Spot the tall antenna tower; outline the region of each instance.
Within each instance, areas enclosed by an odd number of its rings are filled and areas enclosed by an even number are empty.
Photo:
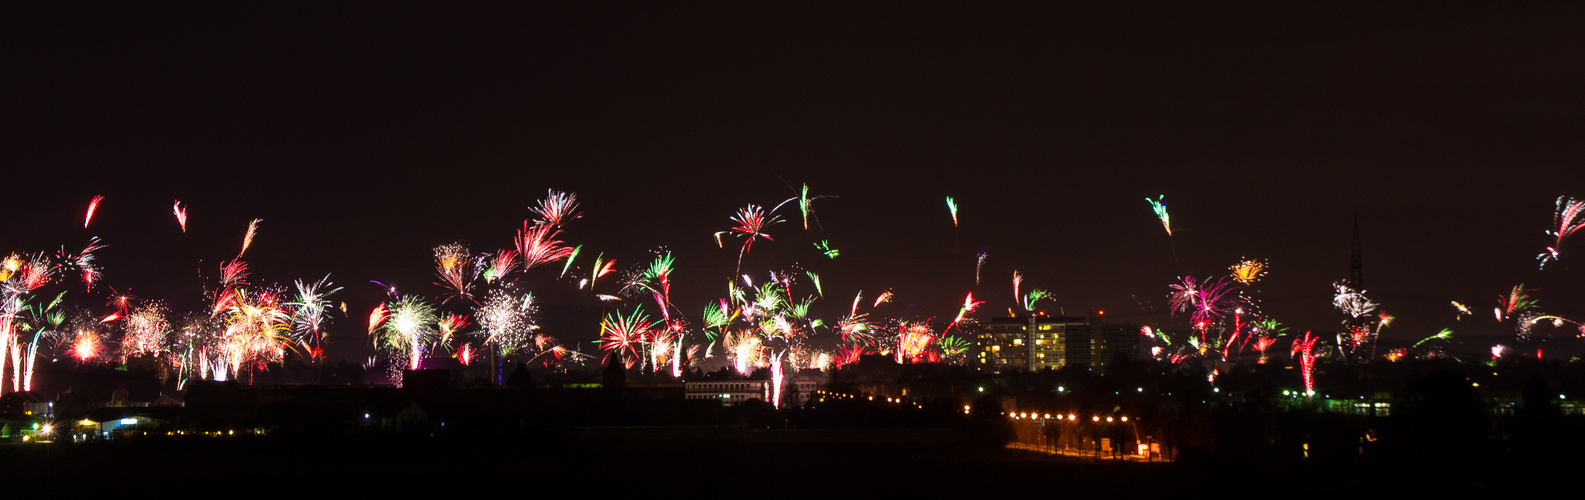
[[[1351,257],[1350,278],[1351,284],[1355,290],[1363,290],[1364,287],[1362,279],[1362,259],[1361,242],[1359,224],[1359,216],[1355,215],[1353,219],[1353,228]]]

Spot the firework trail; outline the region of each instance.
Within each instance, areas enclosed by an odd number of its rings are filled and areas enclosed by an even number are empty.
[[[1021,293],[1021,284],[1023,280],[1023,277],[1016,269],[1013,273],[1012,281],[1015,301],[1022,301],[1023,297]]]
[[[1170,216],[1168,212],[1166,203],[1164,201],[1164,195],[1160,195],[1155,201],[1147,197],[1146,199],[1150,204],[1157,217],[1161,222],[1168,235],[1171,236],[1172,232],[1170,224]]]
[[[877,307],[881,304],[891,301],[894,295],[891,290],[887,290],[879,295],[872,305],[872,308]]]
[[[823,299],[823,290],[820,279],[819,275],[811,271],[806,271],[806,275],[810,278],[816,289],[818,295]]]
[[[387,306],[387,304],[382,302],[372,310],[368,317],[368,332],[372,335],[390,316],[390,310]]]
[[[1302,339],[1294,339],[1292,346],[1291,355],[1299,358],[1301,366],[1301,371],[1307,395],[1313,396],[1314,390],[1314,368],[1315,356],[1313,350],[1314,344],[1317,338],[1311,336],[1311,332],[1307,331]]]
[[[958,205],[952,197],[949,196],[945,199],[955,228],[959,226],[958,213]]]
[[[560,233],[552,224],[540,224],[530,227],[526,220],[523,229],[519,231],[519,235],[516,241],[517,251],[523,258],[523,270],[526,272],[536,266],[556,261],[570,256],[573,250],[564,245],[562,241],[553,239]]]
[[[831,259],[835,259],[839,254],[839,250],[830,246],[828,240],[823,240],[818,243],[814,243],[814,246],[824,255]]]
[[[1450,329],[1444,328],[1438,333],[1421,340],[1412,345],[1411,348],[1416,348],[1428,341],[1440,339],[1445,341],[1451,338],[1454,332]]]
[[[1467,315],[1472,315],[1471,311],[1468,307],[1461,303],[1457,301],[1451,301],[1452,306],[1459,312],[1455,316],[1455,320],[1461,320],[1462,316]]]
[[[985,263],[988,256],[988,249],[982,249],[977,253],[976,266],[976,287],[981,283],[981,271]]]
[[[745,254],[749,252],[756,237],[774,241],[770,236],[764,233],[764,229],[781,221],[780,216],[774,216],[774,211],[768,215],[758,205],[750,204],[745,208],[741,209],[730,219],[738,224],[727,231],[715,233],[719,245],[722,233],[735,232],[746,238],[741,249],[734,274],[741,274],[741,262]]]
[[[581,250],[582,245],[578,245],[572,249],[565,262],[564,267],[559,277],[564,277],[577,257]]]
[[[541,217],[536,221],[540,224],[558,227],[569,221],[581,217],[581,212],[577,212],[577,196],[573,193],[565,193],[554,190],[549,190],[546,198],[540,201],[537,207],[530,208]]]
[[[1554,244],[1546,248],[1546,252],[1539,254],[1538,258],[1542,270],[1548,261],[1559,260],[1563,245],[1566,239],[1575,232],[1585,227],[1585,200],[1575,200],[1566,196],[1561,196],[1557,199],[1553,226],[1557,229],[1547,231],[1546,234],[1554,237]]]
[[[250,222],[248,230],[244,238],[241,250],[237,256],[238,259],[242,256],[252,243],[257,231],[258,225],[263,219],[255,219]]]
[[[96,212],[98,206],[105,197],[101,195],[91,199],[87,209],[83,227],[86,229],[90,222]]]
[[[814,214],[812,207],[812,203],[816,200],[827,198],[835,198],[835,196],[827,195],[809,197],[809,185],[803,184],[802,189],[799,195],[784,201],[772,209],[772,212],[776,212],[782,206],[797,200],[802,217],[803,227],[807,232],[809,228],[809,220]],[[818,225],[818,217],[815,216],[816,221]]]
[[[183,207],[180,201],[176,200],[173,204],[173,211],[182,230],[185,234],[187,222],[187,211],[185,207]]]
[[[1517,314],[1534,309],[1538,306],[1538,301],[1530,298],[1526,293],[1533,290],[1525,290],[1523,282],[1513,288],[1507,296],[1499,296],[1499,305],[1495,310],[1496,319],[1500,322]]]

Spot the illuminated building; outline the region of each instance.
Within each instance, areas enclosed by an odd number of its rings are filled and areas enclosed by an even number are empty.
[[[1129,326],[1103,324],[1081,316],[1047,316],[1040,313],[1026,316],[991,318],[980,323],[980,328],[975,335],[976,353],[971,363],[981,371],[996,373],[1058,369],[1071,365],[1104,370],[1107,365],[1120,354],[1132,359],[1138,359],[1139,335]]]

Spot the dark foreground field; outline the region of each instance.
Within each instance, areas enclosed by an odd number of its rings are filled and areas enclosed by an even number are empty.
[[[951,494],[1000,497],[1037,492],[1089,493],[1133,496],[1172,487],[1175,477],[1171,464],[1101,464],[1075,459],[957,445],[885,444],[851,445],[656,443],[548,446],[519,442],[465,442],[424,439],[313,440],[259,438],[166,440],[123,443],[2,445],[0,449],[8,488],[69,491],[73,493],[160,491],[175,493],[355,495],[428,492],[492,495],[503,490],[519,494],[606,497],[616,494],[723,494],[734,496],[901,494],[935,497]]]

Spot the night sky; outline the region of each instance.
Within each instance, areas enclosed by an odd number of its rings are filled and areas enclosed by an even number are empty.
[[[366,356],[364,317],[384,292],[372,279],[435,298],[430,247],[461,240],[477,251],[506,248],[547,188],[577,192],[584,212],[561,236],[583,246],[582,265],[600,251],[626,269],[667,248],[677,255],[676,303],[692,315],[723,293],[738,254],[733,239],[721,250],[712,237],[746,203],[773,206],[810,184],[819,221],[805,234],[791,205],[743,262],[758,280],[771,268],[820,272],[827,297],[815,314],[834,322],[858,290],[898,294],[878,315],[950,320],[966,292],[989,301],[982,313],[1006,314],[1013,269],[1057,297],[1047,308],[1077,315],[1103,307],[1112,319],[1183,327],[1188,319],[1167,317],[1166,290],[1181,275],[1218,276],[1242,257],[1267,259],[1272,271],[1258,287],[1266,312],[1296,329],[1336,330],[1344,316],[1331,308],[1331,283],[1348,277],[1353,216],[1360,217],[1366,290],[1398,319],[1383,336],[1418,340],[1446,326],[1464,334],[1512,332],[1490,317],[1497,296],[1523,281],[1547,311],[1585,317],[1585,241],[1572,241],[1560,262],[1536,269],[1558,195],[1585,197],[1585,31],[1585,3],[1526,2],[1520,5],[1185,5],[1167,3],[1031,6],[920,3],[635,5],[576,2],[456,6],[373,3],[153,6],[54,3],[0,6],[0,125],[6,205],[0,251],[52,251],[102,237],[106,284],[142,298],[197,305],[200,278],[236,254],[250,219],[264,219],[247,257],[256,284],[332,275],[352,313],[333,324],[329,358]],[[538,270],[528,278],[551,305],[599,305],[572,282]],[[1144,198],[1164,194],[1174,219],[1171,243]],[[170,212],[174,198],[190,206],[185,236]],[[89,229],[80,226],[92,196],[107,196]],[[990,251],[981,286],[974,283],[975,253]],[[1544,327],[1566,350],[1585,351],[1563,331]],[[1477,314],[1456,322],[1450,299],[1468,303]],[[958,200],[962,227],[954,229],[944,197]],[[824,239],[842,251],[833,261],[810,243]]]

